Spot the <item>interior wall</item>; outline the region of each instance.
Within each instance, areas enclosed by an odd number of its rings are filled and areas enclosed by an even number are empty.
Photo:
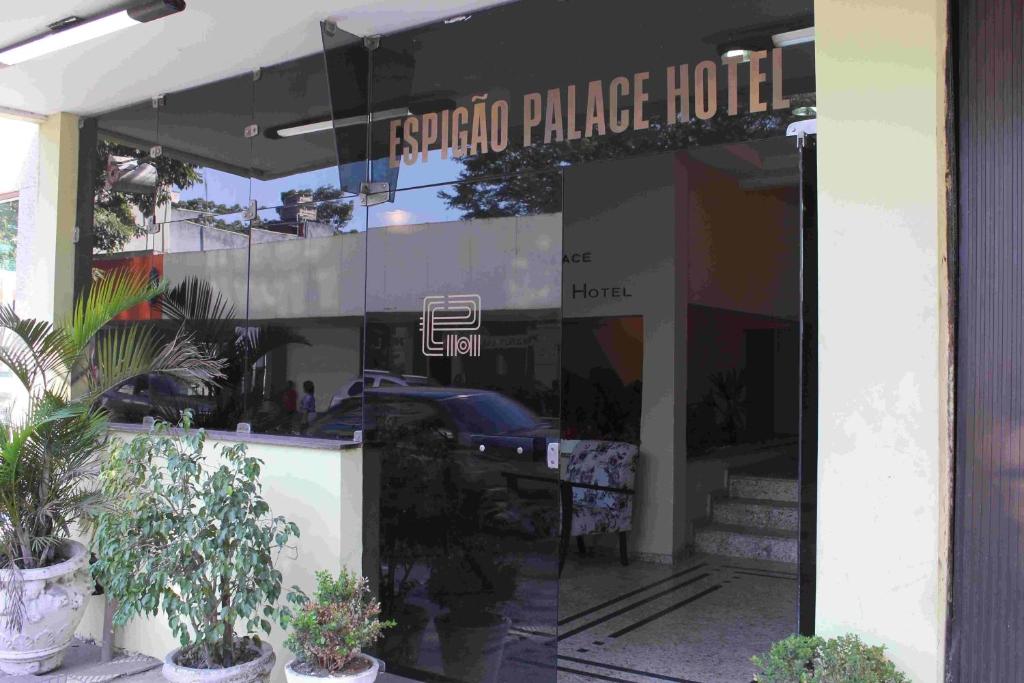
[[[690,245],[687,273],[688,303],[796,321],[799,315],[799,203],[795,188],[763,189],[745,189],[735,176],[694,160],[682,152],[678,157],[679,171],[686,179],[678,188],[684,193],[686,228]]]
[[[947,393],[949,329],[944,304],[949,291],[946,273],[946,89],[947,3],[943,0],[818,0],[815,4],[818,124],[819,322],[819,456],[816,625],[819,634],[827,636],[853,631],[871,642],[884,644],[893,660],[915,683],[937,683],[942,680],[946,609],[950,466]]]
[[[563,202],[563,250],[566,255],[589,254],[588,260],[563,264],[563,316],[569,318],[627,315],[644,316],[643,415],[641,422],[640,456],[631,550],[658,560],[668,560],[683,547],[684,527],[673,513],[683,505],[681,489],[675,486],[678,462],[685,466],[685,425],[680,442],[676,422],[685,422],[684,394],[679,394],[674,371],[685,373],[685,344],[679,344],[679,334],[685,335],[685,317],[680,325],[677,308],[674,156],[667,154],[576,166],[565,171]]]
[[[362,372],[362,362],[360,351],[360,342],[362,318],[329,325],[313,324],[317,321],[289,321],[288,330],[309,340],[309,346],[298,344],[288,344],[283,351],[284,362],[282,386],[273,388],[283,390],[283,381],[290,380],[294,382],[297,390],[301,395],[303,381],[310,380],[315,384],[316,409],[322,413],[329,407],[332,396],[350,381],[360,376]]]

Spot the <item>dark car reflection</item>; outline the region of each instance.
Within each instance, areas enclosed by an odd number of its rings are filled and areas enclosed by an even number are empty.
[[[197,420],[211,414],[215,407],[215,402],[212,398],[200,395],[195,388],[180,380],[163,374],[152,373],[133,378],[102,394],[100,401],[101,406],[109,412],[112,420],[119,422],[135,423],[140,422],[146,417],[156,417],[176,423],[182,411],[189,409]]]
[[[544,455],[547,442],[557,440],[556,426],[538,416],[525,406],[497,392],[477,389],[417,386],[367,388],[363,395],[343,400],[311,423],[306,435],[319,438],[353,439],[356,431],[361,430],[368,441],[374,439],[381,428],[408,434],[418,431],[418,437],[428,436],[446,441],[458,446],[475,448],[486,457],[493,450],[511,451],[519,455]]]

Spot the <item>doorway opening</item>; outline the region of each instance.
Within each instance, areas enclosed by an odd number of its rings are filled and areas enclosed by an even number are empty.
[[[801,328],[803,296],[801,152],[795,138],[778,138],[591,164],[565,171],[563,202],[563,327],[561,468],[563,507],[558,632],[558,681],[654,680],[711,683],[752,680],[751,657],[800,629],[800,594],[808,580],[813,594],[813,567],[800,567],[801,553],[813,556],[813,545],[801,547],[801,499],[813,514],[814,502],[800,488],[802,384]],[[813,459],[812,444],[804,443],[803,460]]]

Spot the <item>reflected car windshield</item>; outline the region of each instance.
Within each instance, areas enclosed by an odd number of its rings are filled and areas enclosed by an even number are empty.
[[[181,381],[166,375],[154,374],[149,377],[149,384],[151,389],[160,394],[185,396],[190,394],[188,385]]]
[[[465,431],[481,434],[497,434],[527,430],[537,428],[540,421],[530,410],[513,400],[497,394],[471,394],[446,399],[446,404],[452,415]]]

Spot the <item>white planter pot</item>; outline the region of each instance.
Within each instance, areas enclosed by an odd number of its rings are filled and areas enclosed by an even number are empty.
[[[177,665],[176,660],[181,649],[175,649],[165,657],[162,673],[164,679],[173,683],[268,683],[272,671],[276,662],[276,656],[271,646],[264,642],[261,646],[261,653],[258,658],[236,666],[217,669],[196,669]]]
[[[68,559],[58,564],[39,569],[17,570],[23,583],[25,614],[21,630],[17,631],[0,628],[0,671],[6,674],[20,675],[44,673],[60,667],[66,651],[84,614],[88,599],[94,587],[89,570],[89,553],[82,544],[67,540],[64,546]],[[7,612],[10,597],[5,591],[0,597],[0,612]]]
[[[345,683],[373,683],[383,669],[382,662],[368,655],[363,654],[360,656],[371,662],[371,667],[359,673],[335,675],[324,677],[300,673],[292,669],[297,660],[290,661],[285,669],[286,678],[289,683],[324,683],[328,681],[333,681]]]

